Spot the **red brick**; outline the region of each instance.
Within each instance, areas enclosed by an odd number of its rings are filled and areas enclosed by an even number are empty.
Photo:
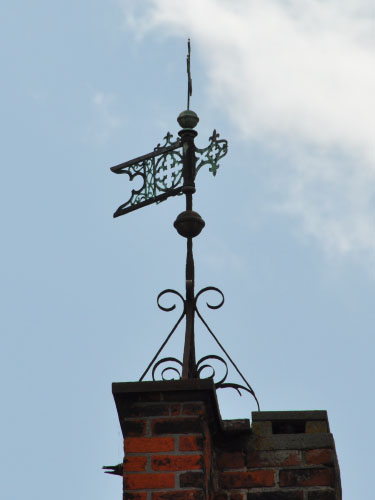
[[[176,403],[171,405],[171,415],[173,416],[177,416],[181,414],[181,405]]]
[[[159,452],[174,451],[174,437],[159,437],[147,438],[143,437],[141,438],[125,438],[124,443],[124,448],[126,453],[138,453],[155,452]]]
[[[243,494],[232,494],[230,498],[232,500],[244,500],[244,498]]]
[[[161,416],[165,416],[169,415],[169,404],[165,403],[137,403],[132,406],[128,407],[124,412],[125,417],[140,417]]]
[[[198,451],[202,450],[203,446],[203,440],[201,437],[197,436],[181,436],[179,442],[179,447],[180,451]]]
[[[208,427],[206,427],[204,437],[204,448],[203,453],[204,461],[204,465],[207,476],[210,477],[212,476],[212,472],[211,469],[213,465],[212,462],[213,454],[211,438],[210,433]]]
[[[196,490],[175,490],[171,492],[152,492],[152,500],[204,500],[204,496],[202,491]]]
[[[160,488],[175,488],[175,476],[173,473],[169,474],[157,474],[149,473],[143,474],[137,473],[139,474],[124,474],[124,489],[137,490],[149,489]]]
[[[147,493],[143,492],[137,493],[125,492],[123,498],[123,500],[146,500],[147,498]]]
[[[304,495],[303,491],[299,490],[300,491],[276,491],[268,492],[270,491],[265,492],[249,493],[247,495],[247,500],[304,500]]]
[[[203,404],[201,403],[189,403],[183,405],[182,414],[185,415],[202,415],[205,413],[205,409]]]
[[[147,458],[146,456],[133,456],[125,458],[124,463],[124,471],[145,471],[146,466]]]
[[[274,470],[258,470],[256,471],[251,471],[225,472],[221,473],[219,477],[219,481],[220,487],[224,489],[237,488],[264,487],[271,487],[275,485]]]
[[[332,489],[328,489],[326,490],[314,491],[308,492],[308,500],[336,500],[337,498],[335,491]]]
[[[247,456],[247,468],[272,467],[278,467],[295,466],[302,465],[302,456],[300,451],[292,451],[287,450],[283,451],[259,451],[249,452]]]
[[[152,456],[152,469],[155,470],[171,471],[184,470],[193,470],[202,469],[203,463],[201,455],[165,455],[161,456]]]
[[[333,461],[332,454],[332,450],[330,449],[317,449],[313,450],[310,450],[306,452],[306,464],[321,465],[332,465]]]
[[[239,469],[245,467],[245,458],[243,453],[239,452],[224,452],[217,455],[217,462],[219,469]]]
[[[168,434],[179,434],[202,433],[202,423],[199,418],[187,417],[185,418],[156,419],[152,423],[152,433],[157,435]]]
[[[127,437],[143,436],[145,434],[146,422],[147,421],[143,420],[137,419],[139,420],[127,420],[125,421],[124,430],[124,436]]]
[[[205,483],[205,478],[203,473],[201,472],[186,472],[181,474],[180,475],[180,487],[183,488],[191,487],[196,488],[203,488]]]
[[[333,476],[333,469],[327,468],[310,468],[308,469],[301,469],[281,470],[279,475],[281,487],[286,486],[333,486],[334,479]]]

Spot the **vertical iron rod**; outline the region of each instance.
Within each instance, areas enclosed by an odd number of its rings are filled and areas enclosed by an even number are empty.
[[[195,272],[194,265],[192,237],[187,237],[187,244],[186,269],[186,300],[185,304],[186,318],[186,324],[185,341],[183,358],[182,379],[196,378],[197,374],[196,365],[194,327],[195,312],[194,291],[194,276]],[[193,205],[193,194],[195,191],[195,161],[196,163],[194,138],[198,132],[190,129],[184,129],[180,132],[183,149],[183,172],[184,182],[183,191],[186,197],[186,211],[192,211]]]

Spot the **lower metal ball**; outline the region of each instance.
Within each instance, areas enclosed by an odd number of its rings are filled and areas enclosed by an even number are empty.
[[[201,216],[195,211],[188,210],[179,214],[177,218],[174,223],[174,226],[180,235],[186,238],[192,238],[199,235],[205,225],[205,223]]]

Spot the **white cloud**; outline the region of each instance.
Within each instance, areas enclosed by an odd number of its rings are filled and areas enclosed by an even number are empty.
[[[100,144],[106,143],[117,128],[121,126],[122,122],[121,118],[112,110],[116,100],[116,96],[111,93],[107,93],[100,91],[94,93],[92,100],[92,104],[94,113],[94,117],[89,129],[89,134],[93,139],[96,142]]]
[[[136,27],[139,35],[155,29],[160,36],[191,36],[197,54],[204,58],[213,103],[225,110],[244,138],[254,140],[273,148],[284,158],[280,166],[284,171],[274,172],[283,200],[277,208],[298,217],[307,234],[313,236],[326,249],[335,254],[368,253],[375,257],[375,220],[374,109],[375,67],[373,53],[373,36],[372,5],[366,0],[192,0],[183,3],[172,0],[150,0],[137,12],[130,8],[135,4],[130,1],[123,2],[128,20]]]

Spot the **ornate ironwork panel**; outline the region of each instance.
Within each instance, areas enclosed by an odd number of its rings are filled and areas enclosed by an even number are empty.
[[[117,174],[127,174],[132,182],[137,176],[142,178],[142,186],[138,189],[132,189],[129,199],[116,210],[114,218],[153,203],[159,203],[169,197],[182,194],[183,178],[182,153],[182,144],[180,140],[172,141],[173,135],[168,132],[164,139],[164,143],[156,146],[153,152],[118,165],[111,168],[111,171]],[[196,162],[195,175],[206,164],[210,165],[209,170],[215,176],[219,166],[219,160],[227,154],[228,144],[225,139],[219,139],[219,134],[214,130],[212,135],[209,139],[210,143],[205,149],[195,148]]]
[[[136,209],[152,203],[158,203],[173,195],[181,194],[181,189],[183,180],[182,175],[182,156],[181,152],[177,151],[181,146],[180,140],[172,141],[172,135],[168,132],[164,139],[165,143],[157,145],[152,153],[139,157],[111,168],[111,171],[118,174],[127,174],[131,181],[137,177],[141,177],[143,181],[142,186],[138,189],[132,189],[130,198],[118,208],[114,215],[116,217],[132,211]]]
[[[209,139],[210,143],[206,148],[202,149],[196,148],[196,153],[198,153],[196,168],[195,170],[196,174],[204,165],[209,164],[210,166],[209,171],[215,176],[217,171],[219,167],[219,160],[224,157],[227,153],[228,149],[228,144],[227,140],[223,139],[217,139],[221,136],[214,130],[212,135]]]

